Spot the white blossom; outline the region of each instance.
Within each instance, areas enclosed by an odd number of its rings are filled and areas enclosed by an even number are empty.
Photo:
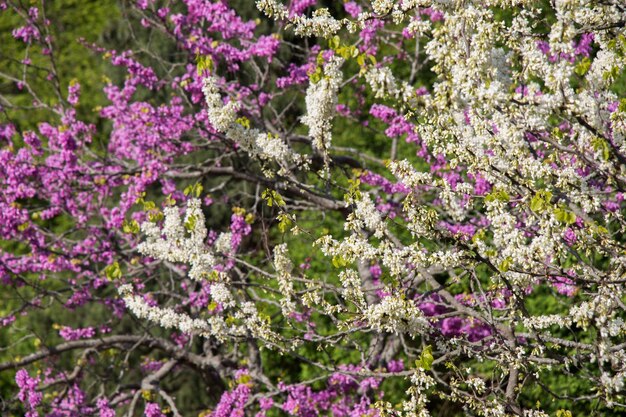
[[[312,138],[314,147],[325,154],[330,147],[331,141],[332,120],[336,112],[335,107],[337,103],[337,95],[342,78],[341,66],[343,63],[343,59],[335,56],[330,59],[328,63],[324,66],[324,76],[316,83],[311,83],[308,88],[305,101],[307,113],[302,118],[302,123],[306,125],[309,129],[309,136]]]
[[[412,302],[397,296],[386,296],[379,303],[369,306],[365,313],[365,317],[372,328],[391,333],[407,333],[414,336],[424,331],[427,326],[427,322],[419,308]]]

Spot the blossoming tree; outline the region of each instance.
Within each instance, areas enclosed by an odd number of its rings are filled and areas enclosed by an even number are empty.
[[[522,416],[621,415],[626,410],[626,248],[624,210],[626,179],[626,5],[620,0],[384,0],[343,2],[258,0],[255,11],[239,2],[199,0],[164,1],[140,0],[125,10],[133,48],[120,51],[81,42],[126,75],[105,81],[106,104],[82,118],[80,78],[70,81],[57,70],[55,31],[43,1],[36,6],[8,0],[0,8],[22,21],[11,33],[21,44],[21,57],[10,57],[0,77],[20,93],[0,93],[3,119],[0,129],[0,210],[3,349],[0,370],[15,376],[3,399],[4,411],[32,416],[136,415],[275,416]],[[30,126],[34,112],[41,124]]]

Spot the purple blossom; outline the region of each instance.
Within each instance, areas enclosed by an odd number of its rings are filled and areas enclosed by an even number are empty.
[[[267,411],[272,408],[272,407],[274,403],[273,399],[270,397],[262,397],[260,398],[259,399],[259,406],[261,410],[266,411]]]
[[[75,106],[78,104],[80,92],[80,84],[75,80],[74,80],[69,84],[68,91],[68,96],[67,100],[71,105]]]
[[[571,246],[575,244],[577,240],[577,238],[576,234],[572,228],[567,228],[563,234],[563,238],[568,245]]]
[[[381,187],[383,191],[387,194],[393,194],[397,193],[404,194],[408,194],[409,191],[405,185],[401,183],[393,183],[380,175],[372,172],[367,171],[363,172],[359,178],[361,182],[368,185]]]
[[[357,18],[362,11],[362,8],[356,2],[352,1],[349,1],[344,3],[344,8],[347,13],[353,18]]]
[[[381,265],[375,264],[371,266],[370,265],[369,270],[371,274],[374,279],[379,279],[382,274],[382,270],[380,266]]]
[[[236,214],[231,215],[231,224],[230,229],[232,234],[231,241],[231,247],[233,251],[236,251],[241,243],[243,237],[249,235],[251,232],[251,226],[245,220],[244,216]]]
[[[580,56],[589,57],[594,39],[594,33],[584,33],[581,37],[577,44],[575,42],[575,54]]]
[[[301,85],[307,83],[309,79],[308,72],[314,67],[312,63],[308,63],[302,66],[297,66],[294,64],[289,64],[287,71],[289,75],[277,78],[276,83],[277,87],[283,89],[289,87],[293,85]]]
[[[27,371],[23,369],[21,369],[16,372],[15,380],[19,388],[18,399],[30,410],[27,414],[28,417],[39,417],[36,409],[40,404],[44,395],[36,390],[40,382],[40,378],[31,378]]]
[[[17,28],[12,31],[12,36],[16,39],[21,40],[26,43],[30,43],[33,39],[37,40],[40,38],[40,34],[38,30],[34,25],[28,24],[28,25]]]
[[[14,322],[15,322],[16,318],[15,315],[10,315],[0,319],[0,327],[4,327],[8,326]]]
[[[145,407],[144,414],[145,417],[167,417],[162,413],[160,408],[158,404],[154,403],[148,402]]]
[[[220,400],[215,409],[210,415],[210,417],[243,417],[245,414],[245,406],[250,396],[251,391],[250,386],[246,383],[240,383],[231,391],[227,391],[221,396]],[[247,374],[239,374],[239,378]]]
[[[108,400],[104,399],[105,398],[101,398],[97,400],[96,404],[99,411],[99,417],[115,417],[115,410],[110,407],[109,404]]]
[[[59,335],[64,339],[68,341],[78,340],[85,338],[91,338],[95,336],[95,331],[94,327],[80,328],[75,329],[65,326],[59,331]]]
[[[0,139],[7,140],[5,141],[10,142],[13,136],[16,132],[15,126],[11,123],[6,123],[8,124],[0,125]]]
[[[291,0],[289,9],[290,17],[297,16],[303,14],[306,9],[313,6],[317,3],[317,0]]]
[[[559,294],[565,295],[569,297],[572,297],[577,294],[578,288],[575,284],[575,282],[570,278],[565,277],[561,276],[554,276],[549,278],[553,287],[556,289]]]
[[[404,370],[404,363],[402,359],[398,359],[400,360],[392,360],[388,362],[387,367],[388,372],[396,373]]]
[[[385,133],[388,137],[393,138],[399,137],[403,135],[407,135],[405,139],[407,143],[415,143],[419,145],[421,142],[419,137],[415,132],[414,125],[408,122],[404,117],[400,115],[394,110],[386,106],[378,104],[374,104],[370,109],[370,114],[388,124],[390,125],[385,131]]]

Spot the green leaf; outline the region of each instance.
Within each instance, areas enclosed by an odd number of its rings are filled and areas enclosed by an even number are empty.
[[[106,278],[110,281],[121,278],[122,274],[122,272],[118,262],[116,260],[114,263],[108,266],[104,269],[104,271]]]
[[[250,121],[248,118],[244,117],[239,117],[241,118],[237,118],[235,122],[245,128],[248,129],[250,128]]]
[[[594,150],[596,151],[600,151],[601,155],[604,160],[609,160],[610,156],[610,151],[609,144],[603,138],[595,137],[591,142]]]
[[[419,359],[415,361],[416,367],[424,369],[422,370],[428,371],[431,369],[434,358],[432,354],[432,346],[428,344],[423,350],[420,355]]]
[[[202,73],[206,70],[210,72],[213,68],[213,61],[211,56],[203,56],[197,55],[196,57],[197,67],[197,71],[198,75],[202,75]]]
[[[238,378],[235,382],[238,384],[248,384],[251,380],[251,376],[247,374],[244,374]]]
[[[285,206],[286,204],[282,197],[278,192],[274,191],[273,193],[273,197],[276,204],[280,207]]]
[[[543,205],[543,201],[539,195],[537,193],[532,199],[530,205],[531,210],[537,212],[541,209]]]
[[[481,229],[477,231],[472,238],[472,243],[476,243],[481,240],[485,240],[487,236],[486,237],[486,233],[485,229]]]
[[[317,83],[321,80],[322,76],[322,71],[320,67],[317,67],[315,72],[311,73],[309,76],[310,81],[315,84],[316,83]]]
[[[125,220],[124,221],[122,227],[123,232],[129,234],[136,234],[138,233],[140,229],[139,225],[136,220],[132,220],[129,222]]]
[[[191,195],[195,195],[196,198],[199,198],[203,190],[203,186],[199,183],[195,183],[195,184],[187,186],[183,191],[184,195],[188,196]]]
[[[320,51],[317,56],[316,59],[316,63],[318,67],[321,67],[324,63],[324,56],[323,51]]]
[[[342,257],[338,255],[332,258],[332,264],[335,268],[339,268],[347,266],[348,264],[347,260],[346,260]]]
[[[172,198],[172,194],[169,194],[166,199],[165,202],[166,205],[171,207],[176,205],[176,200]]]
[[[272,199],[271,198],[271,190],[269,189],[265,189],[267,190],[264,190],[261,196],[266,202],[266,204],[270,207],[272,207],[273,203]]]
[[[277,207],[281,207],[287,205],[282,197],[278,192],[274,190],[267,189],[262,193],[262,197],[266,202],[269,207],[276,205]]]
[[[535,195],[531,200],[530,205],[530,209],[535,212],[540,213],[549,207],[552,197],[552,193],[548,191],[538,191]]]
[[[190,233],[195,228],[197,221],[197,219],[195,215],[190,215],[185,222],[184,226]]]
[[[508,193],[504,190],[500,189],[495,189],[485,197],[485,201],[490,202],[498,200],[501,201],[505,202],[509,202],[510,201],[510,197]]]
[[[291,216],[289,214],[283,213],[276,217],[279,221],[278,227],[281,232],[282,233],[283,233],[291,226],[292,222]]]
[[[344,195],[344,201],[349,202],[353,200],[359,200],[363,197],[359,189],[360,183],[360,179],[356,178],[354,179],[348,179],[349,187],[348,191],[349,192]]]
[[[510,268],[512,264],[513,263],[512,258],[508,257],[502,261],[498,267],[498,269],[502,272],[507,272]]]
[[[576,215],[572,212],[563,208],[558,208],[554,210],[555,217],[559,222],[564,223],[568,225],[573,224],[576,220]]]
[[[156,204],[152,201],[143,201],[143,207],[145,211],[148,211],[156,209]]]
[[[584,76],[588,71],[591,65],[591,60],[587,57],[586,57],[578,63],[574,70],[575,73],[581,76]]]
[[[337,52],[340,56],[346,60],[350,58],[352,54],[350,49],[351,48],[343,46],[345,47],[340,47],[337,51]]]
[[[154,223],[158,222],[162,220],[163,220],[163,213],[160,211],[153,211],[148,214],[148,216],[149,220]]]

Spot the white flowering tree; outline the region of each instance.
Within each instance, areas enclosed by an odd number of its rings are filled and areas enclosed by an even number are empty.
[[[150,215],[144,221],[125,224],[142,242],[109,270],[127,309],[144,325],[185,336],[187,341],[170,350],[156,381],[184,362],[230,384],[208,415],[330,415],[419,416],[437,415],[520,416],[622,415],[626,410],[626,229],[624,196],[626,189],[626,4],[620,0],[389,0],[334,2],[260,0],[255,3],[283,51],[276,56],[281,69],[252,67],[246,77],[235,77],[209,57],[199,57],[205,106],[200,111],[210,126],[210,132],[230,153],[189,163],[170,175],[186,194],[164,200],[161,209],[142,200]],[[237,206],[207,200],[230,181],[240,184]],[[218,203],[234,211],[232,224],[216,231],[210,217]],[[171,412],[176,402],[150,382],[140,386],[164,397]],[[139,254],[146,269],[136,267]],[[140,279],[148,270],[151,281]]]
[[[190,279],[211,281],[211,297],[221,311],[207,317],[147,306],[128,284],[119,288],[127,304],[138,317],[224,343],[239,339],[310,364],[322,375],[339,371],[335,364],[299,354],[303,345],[312,345],[325,352],[348,348],[359,352],[358,369],[345,373],[356,378],[410,378],[405,399],[395,406],[381,398],[371,406],[382,415],[429,415],[429,401],[455,403],[471,416],[544,415],[555,399],[593,402],[601,408],[624,408],[624,381],[626,374],[624,282],[626,278],[623,206],[626,165],[625,121],[626,103],[613,89],[626,63],[625,6],[618,1],[555,1],[550,5],[532,1],[375,1],[366,5],[345,4],[349,17],[335,17],[328,9],[318,8],[310,14],[295,14],[278,1],[257,1],[260,10],[300,38],[320,40],[315,64],[309,67],[302,130],[274,124],[271,114],[254,128],[245,117],[245,103],[220,92],[227,84],[216,70],[203,82],[211,125],[258,164],[269,185],[261,196],[275,213],[286,242],[267,248],[272,255],[266,267],[224,255],[220,236],[212,247],[207,245],[199,199],[189,199],[184,222],[176,208],[166,208],[163,227],[151,222],[141,225],[148,239],[138,250],[161,261],[188,264]],[[389,153],[384,155],[334,145],[333,135],[366,123],[367,113],[388,125]],[[309,242],[313,258],[326,257],[326,270],[293,267],[288,242]],[[322,217],[324,211],[336,211],[344,220],[343,230],[331,235],[303,217]],[[398,357],[407,361],[406,369],[395,372],[383,368]],[[542,390],[548,404],[527,402],[529,391]],[[263,382],[263,363],[248,363],[255,377]],[[554,393],[553,378],[586,383],[566,382]],[[326,320],[333,324],[318,331],[314,323]],[[410,146],[400,147],[397,140],[405,134]],[[421,78],[426,70],[433,72],[429,84]],[[364,99],[355,107],[349,93]],[[221,268],[228,260],[241,267]],[[334,118],[345,119],[337,129]]]

